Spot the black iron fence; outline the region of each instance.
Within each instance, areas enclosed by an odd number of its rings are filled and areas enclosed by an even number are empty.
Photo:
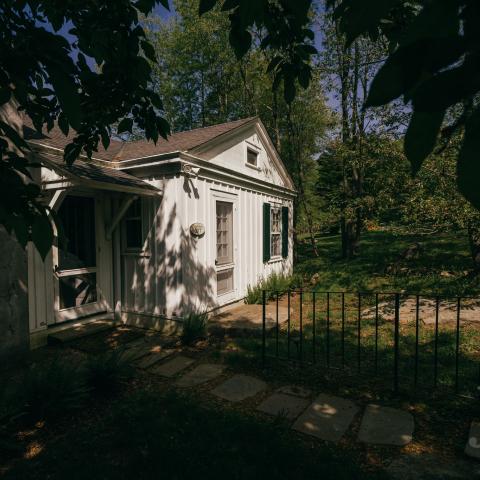
[[[374,377],[387,383],[396,392],[408,389],[442,389],[472,396],[478,394],[477,389],[480,384],[480,298],[413,295],[403,293],[367,292],[327,292],[300,290],[291,290],[283,292],[264,290],[263,294],[261,355],[264,363],[271,357],[323,366],[327,369],[338,369],[360,376]]]

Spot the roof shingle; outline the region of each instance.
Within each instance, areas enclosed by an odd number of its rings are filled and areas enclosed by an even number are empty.
[[[100,144],[98,152],[94,153],[93,157],[98,159],[117,162],[151,156],[174,152],[187,152],[215,138],[233,130],[252,121],[255,117],[250,117],[244,119],[192,130],[171,134],[167,140],[159,139],[156,145],[150,141],[142,140],[127,142],[112,139],[107,151]],[[73,140],[75,133],[71,131],[66,137],[56,125],[50,132],[41,134],[36,131],[29,120],[25,120],[24,129],[24,137],[27,141],[52,147],[62,149]]]

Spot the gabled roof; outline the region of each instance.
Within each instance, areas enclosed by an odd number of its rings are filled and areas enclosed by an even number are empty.
[[[93,158],[119,163],[123,161],[175,152],[187,152],[248,123],[256,119],[258,117],[250,117],[244,119],[172,134],[165,140],[160,138],[156,144],[146,140],[127,142],[112,139],[107,151],[99,144],[99,151],[94,153]],[[34,129],[30,121],[25,118],[24,125],[24,139],[32,143],[63,150],[65,146],[73,140],[76,132],[71,132],[66,137],[56,125],[50,132],[40,134]]]

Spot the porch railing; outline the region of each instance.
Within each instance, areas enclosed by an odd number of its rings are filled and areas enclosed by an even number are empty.
[[[281,292],[266,290],[262,291],[262,336],[261,353],[263,365],[272,358],[294,361],[300,364],[320,365],[329,370],[340,370],[359,376],[376,378],[388,383],[395,393],[408,389],[421,389],[446,390],[471,396],[476,395],[480,380],[480,298],[465,296],[460,297],[434,296],[393,292],[366,292],[310,291],[301,289]]]

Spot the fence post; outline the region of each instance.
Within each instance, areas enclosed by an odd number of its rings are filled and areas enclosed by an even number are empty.
[[[299,317],[300,315],[299,324],[299,352],[300,362],[303,362],[303,289],[300,289],[299,300],[300,300],[299,311]]]
[[[394,392],[398,394],[399,386],[399,380],[398,376],[399,370],[399,322],[400,294],[396,293],[395,296],[395,320],[394,343]]]
[[[262,366],[265,366],[266,350],[266,292],[264,289],[262,292]]]

